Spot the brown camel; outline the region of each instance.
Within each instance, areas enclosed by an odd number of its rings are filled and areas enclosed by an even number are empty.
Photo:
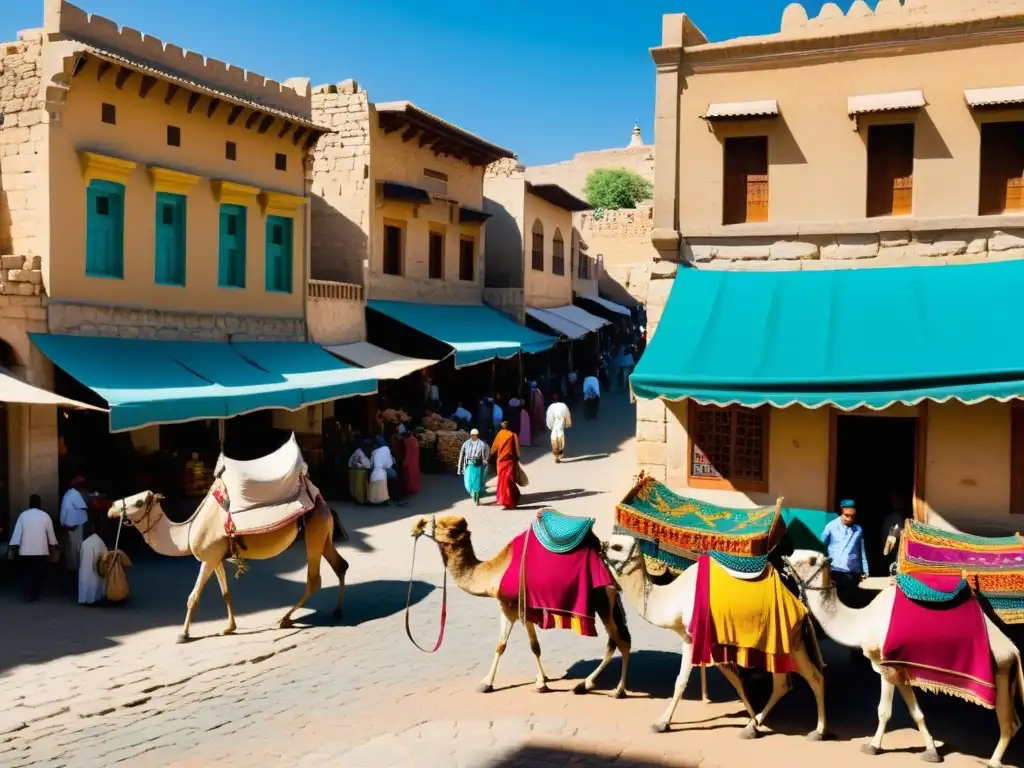
[[[412,532],[414,537],[426,535],[438,544],[445,566],[457,585],[470,595],[498,599],[501,614],[500,635],[492,665],[479,687],[479,692],[488,693],[492,691],[500,659],[505,650],[513,626],[520,617],[518,602],[502,599],[499,594],[502,578],[512,561],[512,547],[509,543],[491,560],[482,563],[475,555],[466,521],[463,517],[449,516],[435,521],[432,534],[426,534],[427,519],[421,519],[415,525]],[[609,637],[603,660],[589,676],[575,687],[574,693],[584,694],[594,689],[596,678],[608,666],[617,647],[622,656],[622,669],[619,683],[614,692],[615,699],[626,696],[626,680],[630,653],[631,641],[624,612],[615,586],[600,590],[596,611]],[[535,624],[522,618],[537,665],[536,691],[548,692],[547,679],[541,664],[541,652]]]
[[[236,627],[224,564],[231,553],[231,541],[224,527],[224,512],[210,494],[187,522],[178,524],[170,522],[161,506],[162,495],[146,491],[115,502],[108,513],[111,518],[119,518],[123,513],[132,526],[138,529],[149,546],[159,554],[176,557],[192,555],[202,563],[195,585],[188,599],[185,621],[178,642],[187,642],[190,638],[190,624],[201,593],[211,575],[216,574],[227,609],[228,623],[222,634],[232,634]],[[325,558],[339,579],[338,600],[334,615],[341,618],[346,574],[349,565],[333,547],[334,518],[330,509],[322,499],[318,498],[313,509],[304,516],[273,532],[235,536],[235,542],[244,546],[242,554],[246,560],[259,560],[272,558],[284,552],[297,538],[300,519],[304,521],[303,529],[307,560],[307,574],[305,591],[297,603],[279,622],[281,629],[292,626],[291,617],[321,585],[320,558]]]

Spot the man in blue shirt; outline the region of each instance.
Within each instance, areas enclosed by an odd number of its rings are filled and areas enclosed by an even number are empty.
[[[828,555],[831,560],[831,571],[833,581],[843,602],[847,602],[847,598],[852,596],[852,592],[868,574],[868,565],[862,528],[856,522],[856,508],[853,500],[845,500],[841,502],[840,517],[827,524],[823,532],[822,539],[827,548]]]

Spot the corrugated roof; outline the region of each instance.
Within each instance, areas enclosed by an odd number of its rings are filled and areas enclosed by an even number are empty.
[[[115,52],[82,41],[71,40],[80,47],[80,51],[117,65],[128,67],[137,71],[151,75],[203,95],[240,106],[247,107],[258,112],[292,122],[299,126],[323,133],[330,133],[330,128],[316,124],[307,117],[264,104],[249,98],[226,92],[140,60],[132,59]]]
[[[713,103],[709,105],[704,117],[706,119],[716,119],[738,117],[776,116],[780,113],[777,99],[752,101],[724,103]]]
[[[926,101],[922,90],[911,90],[899,92],[853,96],[848,98],[848,112],[851,117],[860,114],[899,110],[916,109],[926,106]]]
[[[965,90],[964,95],[969,106],[976,107],[993,106],[1024,103],[1024,86],[1010,86],[1008,87],[1001,87]]]

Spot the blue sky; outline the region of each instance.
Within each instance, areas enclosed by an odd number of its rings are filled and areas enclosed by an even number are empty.
[[[652,141],[654,67],[647,48],[659,44],[662,13],[687,12],[711,40],[777,31],[786,0],[521,0],[508,4],[485,0],[449,0],[443,3],[425,3],[420,0],[174,0],[81,0],[81,7],[165,40],[279,80],[306,75],[316,84],[354,78],[369,91],[372,101],[408,100],[517,153],[523,162],[533,165],[569,159],[575,152],[626,145],[634,120],[639,120],[646,141]],[[0,0],[0,40],[13,40],[17,30],[41,25],[42,0]],[[813,16],[824,2],[809,0],[804,4]]]

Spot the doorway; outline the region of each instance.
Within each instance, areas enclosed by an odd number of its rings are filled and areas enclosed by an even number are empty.
[[[882,554],[884,539],[883,522],[890,513],[898,510],[911,517],[914,502],[917,443],[917,418],[837,415],[835,426],[835,491],[831,509],[836,512],[842,500],[853,499],[857,510],[857,523],[862,526],[871,575],[884,575],[888,569]]]

